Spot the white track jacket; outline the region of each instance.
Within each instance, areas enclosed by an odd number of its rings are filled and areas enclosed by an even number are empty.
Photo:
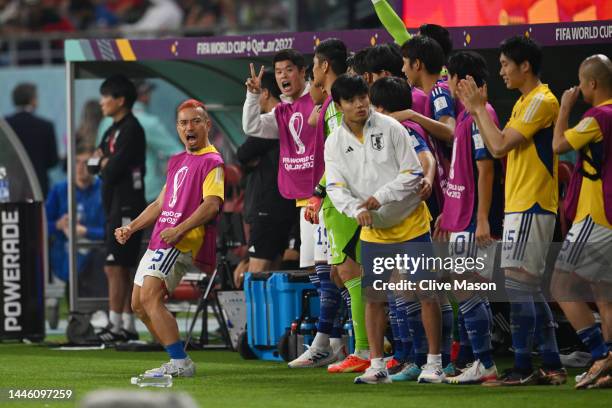
[[[395,119],[371,110],[363,131],[364,137],[362,144],[345,123],[329,135],[326,141],[324,151],[326,174],[326,190],[336,209],[348,216],[354,218],[364,209],[357,209],[369,196],[374,196],[381,205],[381,209],[372,212],[375,228],[388,228],[404,220],[416,207],[421,201],[418,195],[419,185],[423,175],[423,171],[406,129]]]

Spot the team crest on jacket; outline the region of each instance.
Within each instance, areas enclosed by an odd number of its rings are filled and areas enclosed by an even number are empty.
[[[383,138],[383,134],[382,132],[380,133],[372,134],[371,136],[371,140],[372,146],[374,149],[379,151],[383,149],[384,147]]]

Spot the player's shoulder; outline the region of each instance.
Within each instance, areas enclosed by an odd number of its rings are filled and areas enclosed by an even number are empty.
[[[601,132],[599,124],[596,115],[591,114],[587,111],[577,125],[572,129],[576,132],[580,133]]]
[[[524,101],[525,109],[535,111],[558,110],[559,106],[558,100],[546,84],[541,84],[531,93],[526,97]]]
[[[338,145],[340,139],[344,137],[346,133],[346,129],[341,125],[331,131],[329,135],[325,138],[325,148],[331,148],[337,145]]]
[[[392,117],[372,110],[370,116],[368,120],[370,122],[370,126],[379,128],[384,131],[394,132],[405,132],[406,128],[402,124]]]
[[[423,138],[426,132],[425,131],[423,127],[419,124],[415,122],[407,120],[408,121],[401,122],[402,126],[407,130],[409,134],[418,136],[419,137]]]

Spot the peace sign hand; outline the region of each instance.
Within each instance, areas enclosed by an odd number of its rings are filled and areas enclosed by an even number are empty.
[[[256,74],[255,71],[254,64],[250,62],[250,77],[246,79],[245,84],[249,92],[257,94],[261,93],[261,82],[264,70],[263,64],[260,69],[259,74]]]

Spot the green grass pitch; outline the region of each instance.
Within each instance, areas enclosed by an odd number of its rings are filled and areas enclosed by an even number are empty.
[[[432,407],[522,408],[527,407],[612,407],[612,390],[595,390],[575,391],[573,377],[579,371],[571,370],[569,383],[563,386],[540,386],[490,389],[478,386],[422,385],[414,383],[402,383],[374,386],[352,384],[353,374],[330,375],[323,369],[289,370],[284,363],[242,360],[237,353],[225,351],[199,351],[189,353],[198,366],[196,378],[175,379],[172,391],[183,391],[192,396],[201,407],[351,407],[385,408]],[[139,388],[130,384],[130,378],[147,369],[157,366],[168,358],[163,352],[121,352],[113,350],[91,351],[59,351],[36,345],[14,344],[0,344],[0,388],[72,388],[76,399],[64,402],[46,401],[16,402],[0,401],[0,406],[8,408],[25,407],[72,407],[89,391],[106,388],[124,388],[138,392]]]

